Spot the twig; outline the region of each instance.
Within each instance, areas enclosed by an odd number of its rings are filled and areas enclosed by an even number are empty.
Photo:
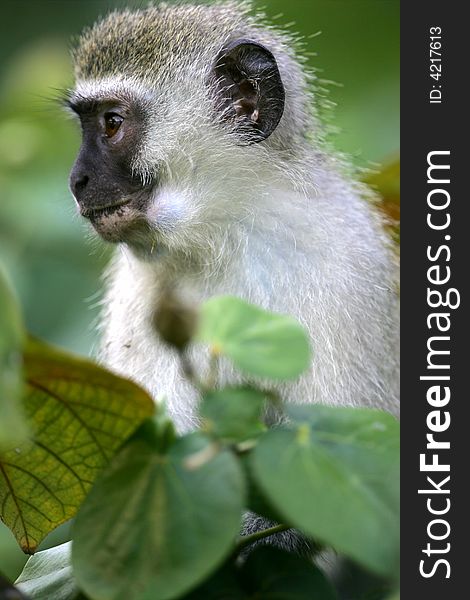
[[[278,525],[241,537],[236,544],[235,553],[239,553],[242,549],[251,544],[262,539],[266,538],[278,533],[291,529],[293,527],[283,524],[278,524]]]

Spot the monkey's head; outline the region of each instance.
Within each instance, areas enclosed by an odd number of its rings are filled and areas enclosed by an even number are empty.
[[[214,231],[221,231],[250,214],[266,192],[266,177],[282,177],[284,159],[302,145],[309,122],[305,81],[300,67],[291,54],[289,39],[258,26],[256,20],[248,16],[246,4],[230,3],[215,6],[165,5],[140,11],[112,13],[83,34],[74,53],[76,84],[68,99],[68,105],[79,117],[82,129],[82,144],[70,176],[70,186],[81,213],[105,240],[126,243],[133,247],[149,251],[161,247],[186,250],[196,247],[202,249],[209,244]]]

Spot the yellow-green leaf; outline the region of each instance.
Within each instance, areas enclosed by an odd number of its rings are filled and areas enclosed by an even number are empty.
[[[26,383],[24,407],[31,429],[31,439],[0,454],[0,506],[2,519],[12,531],[25,553],[33,553],[43,538],[56,527],[74,516],[94,480],[119,447],[154,410],[154,404],[148,395],[132,382],[118,377],[87,360],[70,355],[35,341],[30,341],[24,354],[24,367]]]
[[[381,196],[380,208],[387,216],[391,232],[396,241],[399,242],[400,230],[400,161],[398,157],[393,160],[381,168],[380,171],[368,176],[365,180],[366,183],[374,188]]]

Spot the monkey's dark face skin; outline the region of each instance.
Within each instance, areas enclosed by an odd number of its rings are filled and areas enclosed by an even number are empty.
[[[144,125],[143,118],[138,106],[132,106],[117,100],[109,100],[102,102],[72,98],[68,103],[70,108],[79,116],[82,129],[82,144],[77,158],[70,175],[70,187],[79,208],[80,214],[89,220],[97,232],[106,240],[112,242],[124,241],[135,231],[145,226],[144,214],[152,187],[151,183],[143,185],[142,178],[133,174],[130,159],[134,155],[143,135]]]

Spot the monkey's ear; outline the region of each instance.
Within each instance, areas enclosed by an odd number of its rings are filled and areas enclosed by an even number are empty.
[[[254,41],[246,39],[237,39],[224,46],[217,57],[214,66],[212,79],[215,83],[219,109],[224,120],[235,122],[241,134],[251,143],[259,142],[269,137],[276,128],[283,114],[285,101],[285,92],[276,61],[272,53],[264,46]]]

